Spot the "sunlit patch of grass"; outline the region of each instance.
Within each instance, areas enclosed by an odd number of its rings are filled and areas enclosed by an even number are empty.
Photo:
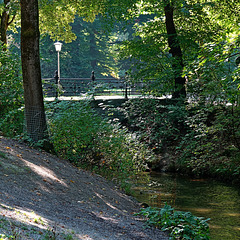
[[[240,231],[240,227],[233,227],[234,230]]]
[[[210,229],[221,229],[222,227],[218,225],[215,225],[209,224]]]
[[[240,213],[225,213],[224,215],[230,216],[233,217],[240,217]]]
[[[213,210],[212,209],[206,208],[194,208],[194,210],[193,208],[194,212],[203,213],[209,213]],[[191,211],[191,210],[190,209],[190,211]]]

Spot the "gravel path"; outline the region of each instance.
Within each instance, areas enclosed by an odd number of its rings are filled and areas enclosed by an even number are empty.
[[[4,239],[10,239],[10,236],[26,240],[31,239],[35,240],[40,239],[78,239],[101,240],[115,240],[119,239],[128,240],[164,240],[168,239],[167,235],[157,229],[151,228],[145,229],[143,219],[132,215],[139,211],[139,204],[132,198],[124,194],[112,183],[99,176],[83,170],[73,167],[71,164],[45,152],[40,152],[14,140],[9,140],[2,137],[0,139],[0,236]]]

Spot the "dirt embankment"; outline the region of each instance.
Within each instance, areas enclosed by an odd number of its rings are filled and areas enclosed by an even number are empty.
[[[145,229],[142,219],[133,215],[134,213],[139,211],[139,204],[132,198],[124,194],[111,182],[109,182],[100,176],[84,171],[74,167],[69,163],[47,153],[35,150],[22,143],[0,137],[0,238],[7,239],[13,236],[17,239],[31,239],[35,240],[40,239],[78,239],[101,240],[115,240],[119,239],[128,240],[132,239],[137,240],[143,239],[150,240],[164,240],[169,238],[166,235],[157,229]]]

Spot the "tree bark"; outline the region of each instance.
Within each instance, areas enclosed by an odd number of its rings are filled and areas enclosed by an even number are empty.
[[[177,34],[173,17],[173,8],[171,5],[170,1],[166,0],[166,4],[164,8],[165,15],[166,21],[165,21],[167,33],[168,41],[169,49],[170,47],[169,54],[170,52],[173,58],[172,66],[174,74],[175,82],[175,88],[172,96],[174,99],[179,98],[186,98],[186,94],[185,83],[186,81],[184,77],[182,77],[183,69],[184,67],[182,55],[182,51],[179,43]]]
[[[7,30],[9,23],[8,24],[9,18],[9,12],[8,5],[10,2],[10,0],[4,0],[4,6],[5,6],[3,11],[0,17],[1,17],[0,32],[0,40],[1,40],[3,44],[7,44]]]
[[[41,77],[40,59],[39,52],[39,39],[40,35],[39,30],[39,21],[38,4],[38,0],[20,0],[21,8],[21,50],[22,68],[23,80],[24,92],[25,110],[26,128],[28,135],[32,141],[37,142],[37,141],[47,139],[47,127],[45,114],[44,107],[42,86]]]

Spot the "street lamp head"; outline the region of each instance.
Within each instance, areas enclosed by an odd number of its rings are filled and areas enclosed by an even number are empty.
[[[56,51],[59,52],[61,51],[62,43],[61,42],[57,42],[55,43],[54,43]]]

